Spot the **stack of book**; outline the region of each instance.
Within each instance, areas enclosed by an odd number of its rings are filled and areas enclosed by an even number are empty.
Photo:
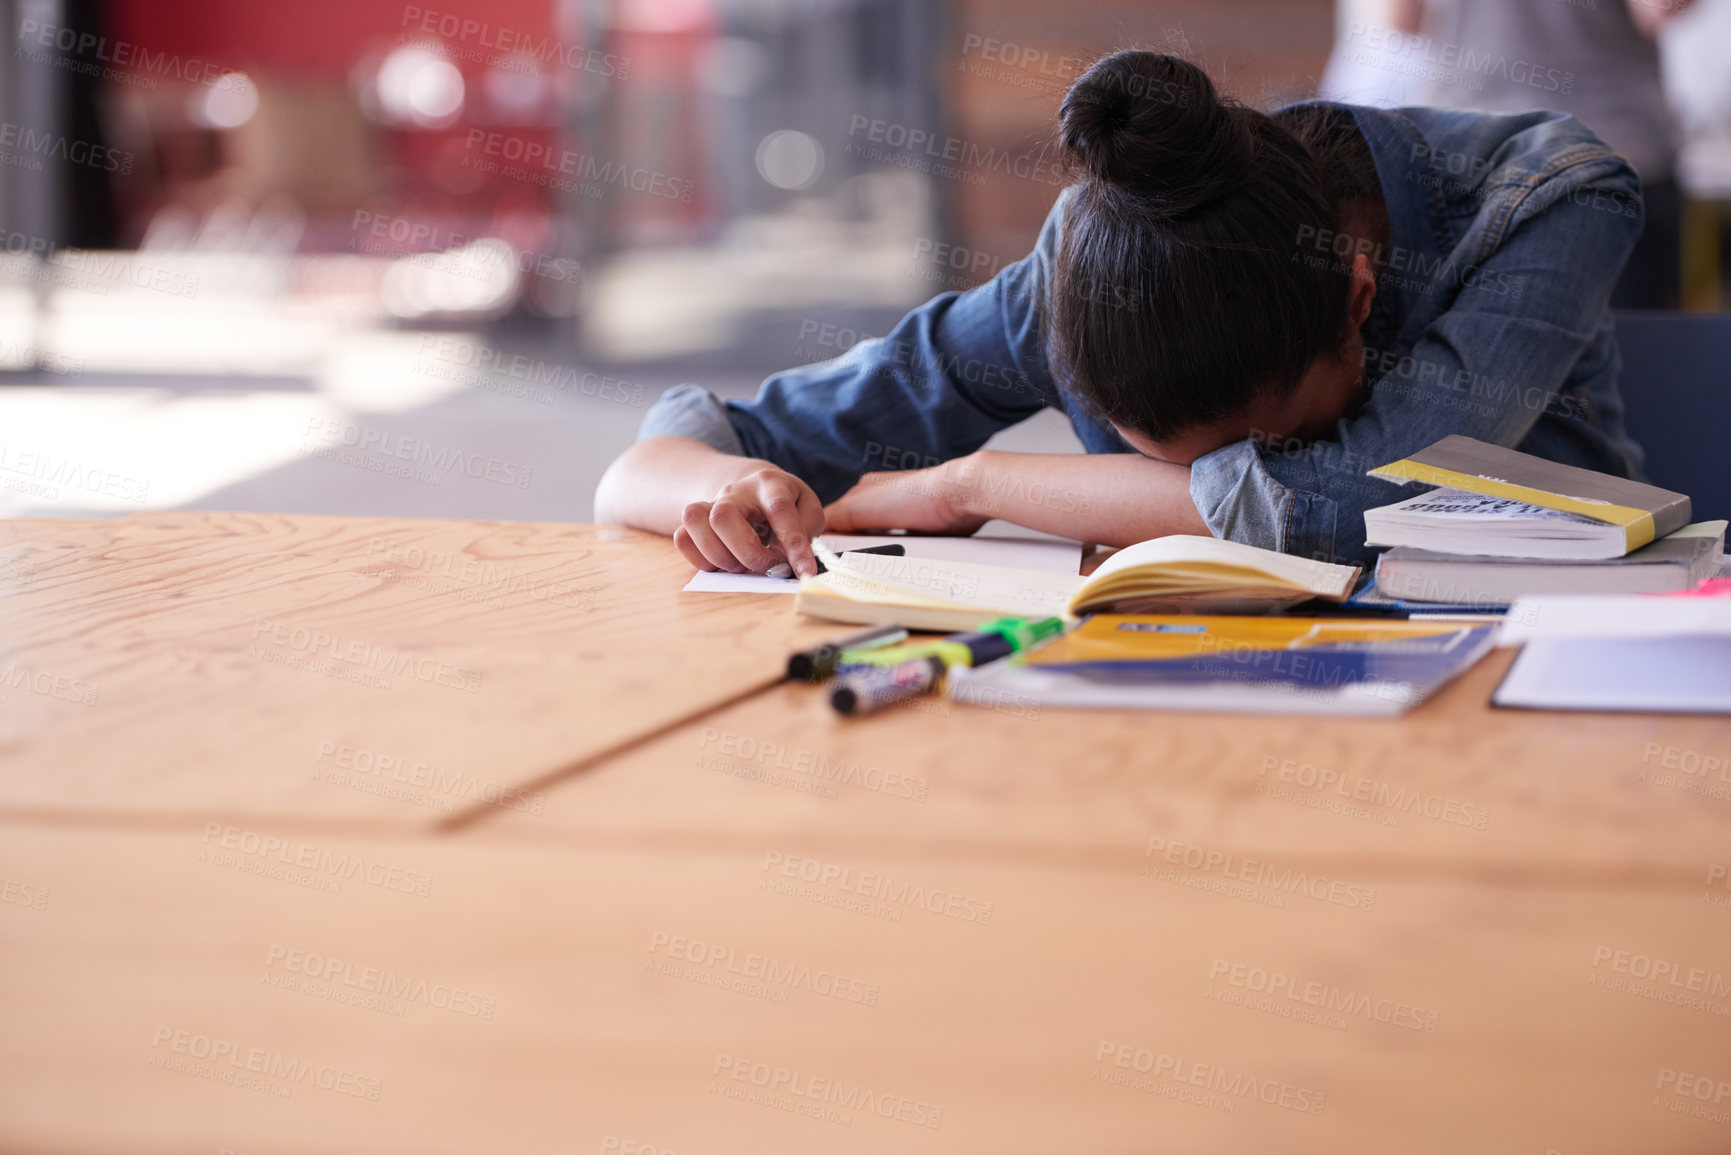
[[[1404,460],[1369,471],[1372,476],[1439,487],[1393,505],[1365,512],[1366,543],[1392,547],[1378,560],[1373,591],[1358,604],[1390,604],[1412,609],[1440,606],[1498,610],[1528,595],[1669,593],[1690,590],[1718,574],[1724,552],[1725,520],[1690,524],[1691,504],[1687,496],[1635,481],[1568,466],[1460,436],[1451,436]]]

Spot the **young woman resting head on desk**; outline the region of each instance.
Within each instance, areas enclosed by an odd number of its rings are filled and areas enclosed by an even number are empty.
[[[1168,533],[1208,534],[1321,559],[1366,562],[1362,511],[1401,499],[1399,487],[1363,475],[1454,432],[1626,477],[1640,460],[1623,429],[1607,298],[1642,225],[1638,182],[1629,166],[1576,121],[1559,113],[1504,115],[1307,102],[1266,114],[1224,99],[1198,67],[1171,55],[1125,50],[1098,61],[1067,92],[1059,134],[1077,177],[1054,204],[1033,252],[975,290],[943,294],[837,359],[772,375],[752,401],[722,403],[700,386],[675,386],[647,413],[637,442],[610,467],[596,494],[596,518],[670,534],[698,568],[759,573],[784,560],[810,574],[814,534],[884,527],[969,534],[990,518],[1118,547]],[[1088,454],[1042,455],[980,451],[989,436],[1047,406],[1064,410]]]

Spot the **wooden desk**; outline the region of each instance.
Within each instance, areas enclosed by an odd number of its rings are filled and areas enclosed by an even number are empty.
[[[1702,717],[1541,713],[1490,709],[1487,700],[1513,655],[1498,651],[1407,718],[1387,720],[1106,711],[1001,712],[929,700],[856,721],[837,717],[817,689],[786,684],[682,726],[570,778],[550,791],[544,815],[493,813],[477,822],[476,833],[621,846],[740,845],[770,837],[799,846],[950,855],[1002,862],[1141,863],[1154,839],[1285,861],[1388,864],[1453,879],[1493,875],[1509,866],[1553,870],[1572,879],[1699,878],[1731,849],[1731,721]],[[1720,769],[1687,775],[1678,766],[1701,767],[1703,754],[1720,758]],[[1719,798],[1688,792],[1683,785],[1718,789]]]
[[[1728,1125],[1689,1114],[1696,1076],[1731,1080],[1724,993],[1689,1008],[1618,989],[1658,958],[1725,977],[1729,912],[1703,902],[1701,885],[1590,885],[1519,876],[1474,883],[1375,875],[1369,908],[1291,895],[1277,908],[1108,864],[985,865],[930,856],[849,854],[846,865],[956,896],[956,906],[875,899],[866,913],[829,904],[857,898],[835,881],[799,889],[765,854],[527,847],[466,838],[292,842],[271,854],[248,853],[242,834],[0,827],[0,876],[48,891],[41,909],[0,903],[0,1144],[8,1150],[137,1152],[600,1151],[610,1136],[684,1154],[773,1151],[1048,1152],[1723,1152]],[[313,848],[306,878],[340,881],[339,892],[242,871]],[[344,857],[397,871],[408,891],[336,876],[326,865]],[[755,1063],[762,1082],[785,1070],[776,1103],[745,1101]],[[802,1103],[848,1113],[847,1124],[793,1114]],[[332,996],[381,998],[374,1008]]]
[[[680,596],[686,572],[666,543],[572,527],[162,515],[111,523],[5,527],[0,623],[26,659],[101,684],[97,707],[12,694],[0,835],[0,1150],[120,1152],[617,1151],[1054,1152],[1722,1152],[1731,1134],[1731,886],[1731,801],[1678,789],[1683,765],[1731,746],[1723,720],[1494,713],[1483,706],[1507,656],[1492,659],[1407,720],[1345,721],[1050,711],[1034,719],[927,703],[844,726],[809,687],[767,686],[787,650],[835,628],[797,622],[783,599]],[[398,745],[519,782],[570,765],[537,814],[474,807],[437,832],[358,792],[309,781],[318,741]],[[482,669],[481,694],[416,681],[381,693],[245,653],[261,618]],[[430,543],[594,591],[596,609],[518,598],[488,607],[359,556]],[[1350,813],[1304,767],[1373,785]]]
[[[532,807],[524,785],[770,684],[782,675],[787,651],[826,631],[793,617],[784,598],[680,595],[690,570],[664,542],[633,532],[588,526],[162,512],[104,521],[0,522],[0,749],[0,814],[45,816],[195,816],[428,827],[468,808]]]

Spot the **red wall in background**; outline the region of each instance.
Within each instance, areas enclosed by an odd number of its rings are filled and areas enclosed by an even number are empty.
[[[553,35],[554,0],[437,0],[433,4],[412,5],[376,0],[225,0],[112,0],[109,7],[110,35],[155,51],[171,51],[227,66],[291,76],[341,78],[365,52],[403,38],[428,35],[420,22],[430,16],[473,20],[488,30],[448,39],[459,44],[496,43],[500,29],[541,40]]]

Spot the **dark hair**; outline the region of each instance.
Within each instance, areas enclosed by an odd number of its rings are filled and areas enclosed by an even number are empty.
[[[1050,346],[1055,364],[1082,400],[1110,421],[1158,440],[1241,413],[1263,392],[1288,395],[1317,356],[1337,350],[1347,335],[1350,268],[1302,239],[1340,228],[1343,206],[1315,150],[1276,119],[1222,97],[1205,73],[1184,59],[1148,51],[1119,51],[1098,61],[1072,85],[1060,109],[1060,142],[1081,176],[1069,193],[1051,294]]]

